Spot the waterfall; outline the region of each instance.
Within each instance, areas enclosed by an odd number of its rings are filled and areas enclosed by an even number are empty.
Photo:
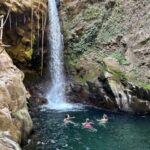
[[[50,44],[50,48],[49,48],[51,51],[50,56],[51,58],[49,64],[49,69],[51,73],[51,86],[48,92],[47,97],[52,108],[53,107],[62,104],[65,102],[65,86],[63,70],[63,37],[61,33],[59,19],[58,12],[55,0],[49,0],[48,14],[49,16],[49,32],[48,39]]]
[[[48,39],[50,44],[50,48],[49,48],[51,52],[50,55],[49,65],[49,69],[51,76],[51,86],[48,91],[47,94],[47,98],[49,102],[49,108],[54,109],[72,109],[73,105],[66,103],[65,92],[65,83],[63,71],[63,51],[64,47],[63,44],[63,37],[61,33],[59,18],[57,7],[56,0],[48,0],[48,7],[49,25],[49,30]]]

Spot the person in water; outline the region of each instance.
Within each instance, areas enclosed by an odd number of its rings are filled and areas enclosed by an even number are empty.
[[[74,124],[75,126],[75,123],[70,119],[74,119],[76,117],[70,117],[70,115],[68,113],[66,116],[65,114],[64,123],[67,124]]]
[[[83,127],[86,128],[90,129],[93,128],[92,124],[95,124],[88,119],[90,118],[86,118],[86,120],[83,124]]]
[[[98,121],[102,122],[100,123],[104,123],[108,122],[108,116],[105,114],[103,114],[103,117],[99,120]]]

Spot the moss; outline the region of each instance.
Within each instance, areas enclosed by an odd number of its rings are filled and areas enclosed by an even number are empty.
[[[124,72],[122,72],[118,70],[112,72],[113,76],[113,79],[117,81],[126,80],[127,80],[127,77]]]
[[[126,73],[122,71],[115,67],[110,66],[106,66],[105,64],[104,69],[104,71],[106,71],[112,74],[112,79],[119,83],[119,82],[124,80],[128,80],[130,78],[125,74]]]
[[[84,36],[83,37],[84,42],[89,44],[89,46],[92,46],[93,42],[94,43],[96,36],[97,38],[98,29],[99,31],[98,26],[99,25],[95,24],[93,25],[89,28],[87,29]]]
[[[87,83],[85,82],[90,81],[97,79],[100,74],[100,69],[95,69],[97,70],[89,70],[91,71],[87,73],[82,77],[78,75],[78,76],[75,77],[83,83]]]
[[[119,34],[123,34],[127,32],[126,26],[122,26],[123,22],[128,18],[126,10],[123,7],[118,1],[115,6],[111,11],[110,9],[111,12],[104,10],[104,7],[102,3],[100,5],[96,3],[97,4],[88,5],[84,11],[83,10],[73,18],[68,18],[71,20],[65,21],[64,29],[65,31],[65,37],[69,39],[68,37],[73,33],[75,34],[74,30],[77,24],[81,21],[83,22],[83,21],[87,23],[81,35],[71,39],[70,41],[67,41],[67,48],[70,59],[68,63],[71,68],[76,68],[80,67],[80,62],[79,57],[83,57],[83,55],[91,50],[96,53],[95,56],[97,56],[99,50],[100,51],[104,54],[104,52],[98,46],[98,45],[102,45],[103,42],[108,42],[110,41]],[[124,73],[119,70],[107,67],[107,66],[101,64],[97,64],[99,68],[94,64],[93,63],[93,68],[89,66],[89,71],[84,76],[80,76],[80,75],[76,73],[75,78],[83,83],[96,77],[101,73],[105,73],[103,72],[108,71],[113,75],[114,80],[118,81],[127,79],[127,77]],[[120,64],[124,65],[128,65],[129,64],[125,58],[121,55],[121,59],[119,54],[116,58],[118,60]],[[78,65],[74,60],[78,59],[79,60]],[[91,60],[91,61],[95,63],[97,61],[95,60]],[[88,68],[84,67],[85,64],[82,66],[87,69]],[[86,60],[89,61],[89,59]]]
[[[120,65],[129,65],[130,64],[126,59],[121,53],[116,51],[117,52],[112,53],[112,57],[116,59],[118,61]]]
[[[28,47],[24,53],[25,53],[25,58],[30,60],[31,58],[32,60],[33,49],[29,47]]]
[[[150,84],[146,84],[142,86],[144,87],[142,88],[150,90]]]
[[[84,59],[85,56],[83,54],[81,58],[81,55],[80,58],[76,59],[71,59],[73,58],[69,57],[65,60],[67,60],[66,62],[66,66],[70,68],[69,69],[72,73],[72,74],[78,82],[82,83],[83,84],[87,82],[88,81],[90,81],[98,77],[100,73],[101,69],[100,68],[100,64],[99,64],[95,62],[94,64],[94,62],[91,64],[89,59],[89,64],[86,65],[88,66],[85,66],[83,61],[79,60],[80,59]],[[86,63],[86,60],[85,61]]]
[[[33,51],[30,46],[28,47],[24,45],[21,43],[16,46],[14,46],[10,48],[7,49],[9,50],[7,50],[10,55],[16,60],[20,62],[26,62],[26,60],[31,60],[33,52]]]
[[[126,11],[123,7],[118,4],[117,8],[116,6],[115,8],[110,16],[107,16],[108,18],[103,24],[101,29],[96,40],[97,43],[105,43],[110,42],[113,37],[115,37],[119,34],[123,34],[122,35],[126,33],[127,31],[127,30],[126,26],[123,26],[123,22],[127,19],[128,19],[128,16]]]
[[[89,5],[85,8],[87,9],[82,9],[80,13],[75,16],[71,18],[69,17],[67,21],[64,22],[64,30],[65,42],[68,44],[67,47],[69,54],[70,55],[74,55],[74,58],[76,55],[76,58],[81,55],[85,52],[91,49],[94,49],[95,47],[95,40],[100,29],[99,29],[102,23],[103,13],[102,9],[97,4],[95,5]],[[77,25],[83,22],[86,24],[86,27],[83,29],[81,34],[80,35],[76,34],[75,30]],[[92,20],[95,19],[95,21]],[[91,20],[93,21],[90,21]]]
[[[100,8],[99,8],[95,6],[90,6],[83,12],[83,16],[84,20],[88,21],[89,20],[95,19],[99,16],[101,16],[101,13]]]
[[[25,36],[21,39],[22,43],[26,44],[24,43],[31,43],[31,37],[25,37]]]
[[[109,72],[112,74],[112,79],[119,83],[121,82],[119,81],[128,80],[127,74],[126,76],[125,73],[121,71],[117,70],[111,70],[110,72],[110,69],[108,70],[107,66],[103,65],[100,65],[98,70],[97,68],[96,70],[94,69],[92,70],[82,77],[81,76],[77,74],[78,75],[75,75],[76,80],[81,82],[82,83],[86,83],[87,81],[91,81],[97,78],[103,74],[108,71]]]
[[[74,42],[69,42],[69,45],[68,46],[70,55],[73,55],[77,57],[81,55],[85,52],[91,49],[94,49],[95,45],[95,40],[97,36],[98,31],[99,29],[97,24],[92,24],[92,26],[88,27],[84,32],[83,36],[81,36],[79,41],[76,42],[72,41]]]
[[[71,60],[65,61],[67,62],[67,66],[71,67],[72,68],[76,68],[76,65],[75,60],[69,59]]]

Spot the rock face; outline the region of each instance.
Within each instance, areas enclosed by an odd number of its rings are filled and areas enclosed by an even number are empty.
[[[149,48],[150,44],[150,40],[149,35],[150,29],[148,24],[150,23],[149,12],[150,5],[148,0],[138,1],[132,0],[128,1],[120,0],[73,0],[75,1],[67,0],[60,0],[60,10],[65,40],[65,56],[67,73],[70,79],[71,92],[75,93],[76,99],[83,99],[86,101],[94,104],[98,102],[100,107],[119,109],[125,111],[145,112],[149,112],[149,99],[150,79],[149,74],[150,64],[150,52]],[[126,84],[123,84],[119,77],[123,75],[126,76]],[[100,74],[103,74],[104,79],[107,79],[104,84]],[[142,97],[137,93],[144,93]],[[109,66],[109,73],[106,66]],[[113,79],[117,77],[117,82]],[[105,104],[108,100],[109,97],[109,103]],[[104,86],[108,88],[99,88]]]
[[[133,83],[128,81],[128,77],[123,73],[119,67],[115,61],[115,59],[110,58],[106,58],[105,60],[100,62],[99,67],[99,74],[94,74],[94,78],[89,76],[77,77],[74,81],[72,80],[70,93],[71,97],[69,98],[73,101],[78,102],[86,103],[90,104],[103,108],[115,111],[123,111],[127,112],[144,113],[150,113],[150,90],[140,87],[137,86]],[[73,94],[75,96],[71,99],[71,98]]]
[[[93,1],[83,0],[68,1],[62,0],[61,3],[61,10],[60,12],[62,17],[63,27],[65,38],[66,52],[70,59],[74,60],[82,56],[85,52],[89,51],[93,51],[93,53],[101,55],[103,57],[107,56],[111,56],[115,58],[119,61],[120,65],[123,65],[125,72],[129,74],[134,78],[139,79],[139,81],[143,82],[143,80],[148,83],[150,81],[148,75],[149,66],[150,60],[149,46],[150,42],[149,37],[149,28],[148,24],[150,23],[149,14],[149,10],[150,6],[148,0],[138,1],[131,0],[127,2],[123,0],[104,0],[100,1],[94,0]]]
[[[9,54],[13,60],[14,63],[21,66],[28,67],[28,68],[32,66],[37,69],[39,66],[37,65],[41,63],[40,62],[41,55],[45,55],[41,53],[41,49],[42,45],[46,45],[46,44],[42,42],[43,37],[46,37],[45,31],[46,31],[47,6],[47,0],[40,0],[42,1],[34,0],[26,0],[22,1],[18,0],[11,0],[3,1],[4,0],[0,1],[0,15],[2,14],[4,15],[6,20],[4,28],[4,36],[3,41],[6,45],[7,44],[12,46],[5,49]],[[34,66],[34,61],[36,61],[36,66]]]
[[[0,48],[0,123],[0,149],[3,150],[5,149],[10,150],[18,150],[20,149],[17,143],[19,143],[19,144],[25,140],[29,134],[32,128],[32,121],[28,112],[27,103],[26,99],[29,97],[29,93],[26,90],[24,86],[22,81],[24,77],[23,73],[16,67],[14,66],[12,61],[10,57],[8,55],[3,48]]]

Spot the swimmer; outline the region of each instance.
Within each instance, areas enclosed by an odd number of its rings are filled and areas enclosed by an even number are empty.
[[[100,120],[96,120],[101,122],[99,123],[104,123],[108,122],[108,116],[105,114],[103,114],[103,116]]]
[[[92,129],[94,127],[91,125],[95,123],[91,122],[90,121],[87,117],[86,120],[83,124],[84,129],[85,128]]]
[[[67,124],[72,124],[77,125],[72,121],[70,120],[75,118],[76,117],[71,117],[69,116],[71,115],[67,114],[64,119],[64,123]]]
[[[67,113],[67,118],[70,119],[74,119],[76,117],[70,117],[69,113],[68,115]]]

